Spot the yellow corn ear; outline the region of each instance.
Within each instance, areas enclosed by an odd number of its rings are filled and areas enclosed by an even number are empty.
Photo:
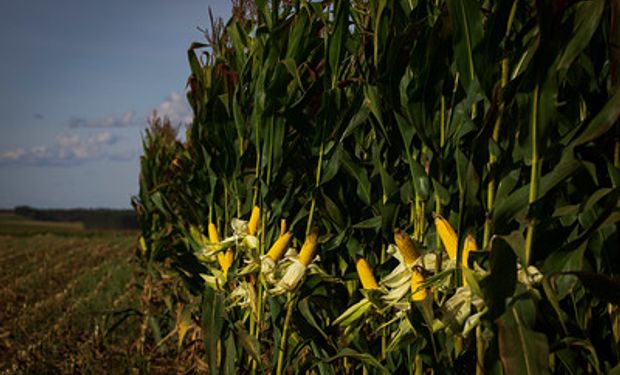
[[[367,261],[363,258],[359,257],[356,262],[356,266],[357,272],[361,282],[363,289],[378,289],[378,285],[374,276],[371,268]]]
[[[318,233],[318,229],[315,228],[307,237],[303,245],[299,254],[299,260],[304,266],[308,266],[311,262],[315,252],[317,244]]]
[[[468,268],[468,257],[470,252],[478,250],[477,243],[476,245],[475,239],[472,234],[468,234],[465,240],[463,249],[462,258],[462,267],[464,268]],[[467,281],[463,274],[462,280],[465,287],[467,285]]]
[[[411,299],[415,302],[423,301],[427,296],[427,292],[425,288],[419,289],[420,285],[425,281],[423,276],[416,270],[414,268],[411,281],[411,290],[412,294]]]
[[[280,226],[280,232],[279,237],[282,237],[286,232],[287,228],[287,224],[285,219],[281,219]]]
[[[256,206],[254,206],[248,223],[248,234],[253,236],[257,234],[260,218],[260,208]]]
[[[287,247],[290,240],[292,236],[292,232],[288,232],[283,235],[277,239],[268,252],[267,256],[275,262],[277,262],[282,256]]]
[[[436,229],[450,259],[455,259],[457,254],[458,238],[455,231],[448,221],[440,215],[435,216],[435,223]]]
[[[394,233],[395,242],[404,260],[406,265],[409,266],[414,263],[419,256],[419,254],[413,241],[407,234],[403,232],[398,228]]]
[[[227,278],[228,272],[233,262],[234,258],[233,253],[233,251],[230,247],[226,252],[222,252],[217,254],[217,259],[220,266],[224,274],[224,277]]]

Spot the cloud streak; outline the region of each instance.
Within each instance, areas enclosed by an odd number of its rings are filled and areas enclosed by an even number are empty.
[[[120,128],[137,126],[141,126],[142,122],[137,117],[134,111],[129,111],[120,116],[116,114],[92,120],[76,117],[70,119],[69,126],[73,128]]]
[[[0,165],[20,165],[43,166],[68,166],[79,165],[85,162],[104,159],[117,160],[128,160],[125,155],[106,152],[105,148],[115,144],[119,139],[109,132],[105,131],[90,135],[87,137],[81,137],[75,134],[61,134],[56,137],[52,145],[38,145],[27,149],[23,148],[0,152]]]
[[[128,111],[121,115],[115,114],[95,119],[89,119],[81,117],[75,117],[69,120],[69,126],[72,128],[104,128],[109,129],[118,128],[141,127],[146,127],[148,114],[144,116],[139,116],[133,111]],[[166,117],[175,125],[183,125],[191,123],[193,118],[193,114],[187,100],[180,94],[173,91],[160,103],[152,109],[161,117]]]
[[[143,128],[147,126],[146,116],[139,116],[133,111],[129,111],[121,115],[114,114],[96,119],[76,118],[70,119],[68,126],[72,128],[105,129],[99,132],[85,136],[73,133],[65,133],[57,135],[52,143],[47,145],[39,145],[28,148],[21,147],[6,151],[0,151],[0,165],[61,166],[71,166],[80,165],[86,162],[100,160],[117,161],[121,162],[135,160],[139,152],[135,149],[114,149],[110,147],[118,141],[118,137],[112,133],[119,129],[133,127]],[[173,125],[183,125],[190,124],[193,119],[193,113],[184,96],[176,92],[171,92],[166,98],[153,109],[159,116],[168,118]]]

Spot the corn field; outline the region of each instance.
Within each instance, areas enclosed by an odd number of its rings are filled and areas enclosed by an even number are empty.
[[[158,313],[144,315],[142,330],[145,340],[173,337],[189,368],[214,374],[261,373],[371,374],[378,373],[443,374],[545,374],[620,373],[620,247],[618,225],[620,218],[620,90],[620,1],[484,0],[237,1],[232,2],[232,17],[226,22],[212,18],[203,43],[193,43],[188,50],[189,75],[187,97],[195,117],[182,142],[169,122],[154,116],[144,135],[139,194],[132,200],[141,225],[140,254],[148,276],[142,304],[160,301]],[[160,283],[167,285],[157,297],[148,293],[148,286]]]

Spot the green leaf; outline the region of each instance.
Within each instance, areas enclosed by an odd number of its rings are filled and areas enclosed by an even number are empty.
[[[298,308],[306,323],[310,324],[316,331],[318,333],[322,336],[323,339],[327,340],[328,337],[321,326],[317,321],[314,316],[311,310],[309,303],[308,298],[305,298],[298,302],[297,308]]]
[[[219,368],[218,359],[218,340],[220,339],[225,320],[224,300],[225,298],[222,293],[208,287],[203,291],[202,312],[202,316],[201,321],[204,334],[205,347],[207,352],[207,362],[212,372],[217,373]]]
[[[522,266],[526,267],[525,260],[525,240],[523,236],[523,232],[519,230],[515,230],[508,235],[502,236],[498,236],[507,242],[515,253],[515,255],[522,261]]]
[[[310,21],[306,13],[304,12],[300,12],[297,17],[295,17],[292,23],[291,28],[290,36],[288,40],[288,45],[286,57],[291,58],[297,60],[301,58],[302,46],[304,46],[304,40],[308,35],[308,28]]]
[[[222,373],[226,375],[232,374],[236,374],[238,372],[237,361],[237,352],[235,336],[231,334],[226,337],[224,344],[225,349],[223,350],[222,357]],[[244,342],[241,340],[242,344]]]
[[[594,296],[605,301],[616,305],[620,305],[620,279],[599,273],[587,272],[563,272],[564,275],[573,275],[578,277],[583,284],[590,292]]]
[[[328,52],[329,64],[331,70],[332,80],[332,85],[334,85],[338,76],[339,70],[342,69],[341,64],[342,58],[346,49],[345,45],[348,28],[348,16],[349,2],[343,1],[337,3],[336,8],[332,34],[328,38],[329,48]]]
[[[501,179],[497,189],[496,196],[496,202],[501,202],[505,200],[513,190],[516,186],[519,181],[519,170],[516,169],[511,171],[505,176]]]
[[[460,72],[460,77],[466,92],[469,92],[469,88],[471,84],[476,78],[476,68],[474,62],[474,50],[481,40],[483,33],[482,26],[483,24],[478,1],[472,0],[447,0],[447,3],[454,31],[453,32],[455,59],[458,71]]]
[[[383,121],[382,110],[383,107],[381,97],[379,90],[376,86],[366,85],[365,84],[364,89],[365,98],[364,105],[368,106],[368,107],[378,123],[382,134],[389,143],[389,139],[387,131],[386,126]]]
[[[616,123],[620,114],[620,90],[616,90],[612,97],[608,101],[603,108],[590,122],[582,133],[575,139],[571,143],[572,146],[578,146],[590,142],[604,134]]]
[[[405,150],[408,155],[410,154],[410,146],[413,138],[415,134],[415,128],[408,123],[407,119],[398,113],[394,113],[399,130],[402,138]]]
[[[430,186],[428,177],[422,166],[415,160],[408,160],[412,169],[413,175],[413,181],[414,185],[415,193],[419,195],[421,199],[426,200],[428,199],[430,191]]]
[[[285,67],[290,75],[294,78],[294,81],[299,89],[303,91],[304,90],[299,71],[297,68],[295,60],[294,60],[290,58],[280,61]]]
[[[197,49],[202,49],[208,46],[205,44],[193,42],[188,50],[188,59],[191,71],[194,76],[199,79],[202,77],[202,68],[195,51]]]
[[[587,248],[587,241],[583,241],[578,247],[568,250],[559,249],[553,252],[544,260],[543,270],[544,274],[553,275],[551,278],[555,283],[559,301],[560,300],[564,299],[571,291],[576,283],[576,279],[565,272],[575,271],[579,271],[583,269],[583,262],[584,254]]]
[[[325,165],[322,172],[321,179],[321,185],[326,183],[333,179],[338,173],[340,171],[341,159],[343,151],[342,144],[338,144],[338,145],[334,147],[334,150],[329,158],[325,161]]]
[[[343,165],[347,171],[358,183],[357,188],[357,194],[359,197],[365,204],[370,205],[371,203],[371,187],[369,179],[365,169],[355,162],[352,158],[347,152],[343,152],[341,160]]]
[[[377,229],[381,227],[382,220],[382,216],[376,216],[362,221],[353,225],[352,224],[352,228],[359,229]]]
[[[377,369],[380,373],[385,374],[390,374],[390,372],[384,367],[381,364],[374,356],[366,353],[360,353],[350,348],[346,348],[341,350],[334,356],[324,359],[322,362],[329,363],[341,358],[352,358],[357,360],[363,363],[371,366]]]
[[[531,309],[521,309],[516,306],[512,306],[497,320],[498,332],[498,338],[500,357],[506,374],[511,375],[538,375],[549,374],[549,346],[545,335],[532,330],[529,323],[533,321],[535,312]]]
[[[257,338],[254,336],[249,335],[241,321],[238,321],[234,323],[235,332],[241,344],[245,350],[257,363],[261,364],[261,358],[259,344]]]
[[[373,162],[375,169],[379,172],[383,194],[383,204],[387,203],[387,199],[388,199],[399,190],[395,180],[387,171],[384,165],[380,159],[381,157],[380,153],[381,153],[379,145],[376,142],[372,147],[372,152]],[[428,179],[426,179],[426,188],[428,192]]]
[[[489,309],[489,317],[493,319],[503,313],[505,309],[506,299],[513,294],[516,286],[516,268],[516,255],[505,240],[499,237],[494,237],[491,242],[490,265],[490,274],[479,283],[483,289],[485,300]]]
[[[456,153],[457,177],[458,179],[459,191],[463,196],[470,207],[478,206],[478,201],[477,196],[480,184],[479,177],[475,170],[471,159],[467,158],[460,148],[457,148]]]
[[[340,138],[340,143],[347,137],[353,133],[357,127],[367,121],[370,113],[369,107],[363,104],[351,119],[347,127]]]
[[[559,71],[567,70],[575,59],[589,43],[594,33],[598,28],[600,24],[600,20],[606,3],[604,0],[581,1],[574,5],[575,10],[573,27],[569,34],[571,37],[562,54],[557,67]]]
[[[567,335],[568,333],[566,326],[566,313],[561,309],[559,299],[554,289],[551,285],[549,278],[545,277],[542,281],[543,290],[544,290],[547,300],[551,305],[555,312],[561,325],[564,334]]]
[[[505,199],[497,202],[493,214],[493,221],[498,233],[502,233],[511,221],[518,213],[523,212],[527,209],[528,205],[529,183],[516,190]],[[548,173],[543,176],[540,180],[540,191],[537,199],[542,199],[549,191],[573,175],[581,165],[572,155],[572,149],[568,148],[563,153],[560,162]]]
[[[339,228],[344,229],[346,222],[344,216],[336,203],[321,189],[321,195],[323,204],[321,205],[325,212],[325,216]]]

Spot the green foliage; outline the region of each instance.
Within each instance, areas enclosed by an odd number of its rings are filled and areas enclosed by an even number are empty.
[[[602,1],[553,2],[427,1],[279,2],[256,1],[255,8],[239,1],[227,25],[208,34],[209,45],[194,43],[188,51],[191,72],[187,96],[195,116],[183,145],[157,126],[146,132],[140,194],[134,201],[140,220],[149,266],[174,271],[203,302],[194,306],[194,319],[202,321],[206,357],[212,372],[278,371],[279,365],[298,373],[312,368],[321,373],[369,371],[410,372],[432,367],[444,374],[483,366],[494,373],[607,372],[619,361],[617,295],[609,289],[618,283],[619,157],[613,129],[620,114],[620,94],[615,88],[618,65],[610,38],[618,24],[611,6]],[[392,303],[367,295],[374,308],[355,316],[359,323],[345,328],[331,323],[361,297],[355,278],[355,258],[363,255],[382,277],[397,264],[388,258],[395,228],[406,228],[432,266],[417,264],[433,293],[424,302],[403,303],[402,294]],[[320,269],[308,268],[304,282],[281,297],[269,292],[260,257],[276,241],[280,219],[286,219],[296,239],[302,240],[314,226],[320,227]],[[459,245],[470,232],[483,246],[462,263],[461,245],[456,259],[444,259],[432,216],[443,215],[455,228]],[[261,207],[261,227],[256,238],[235,227],[233,218],[248,218],[253,206]],[[412,268],[401,267],[408,279],[384,277],[380,283],[388,295],[409,290]],[[227,247],[233,248],[235,260],[228,277],[223,277],[213,257]],[[242,287],[256,298],[243,306],[232,304],[229,296]],[[228,241],[205,241],[208,223],[214,223]],[[256,240],[256,246],[247,245],[249,236]]]

